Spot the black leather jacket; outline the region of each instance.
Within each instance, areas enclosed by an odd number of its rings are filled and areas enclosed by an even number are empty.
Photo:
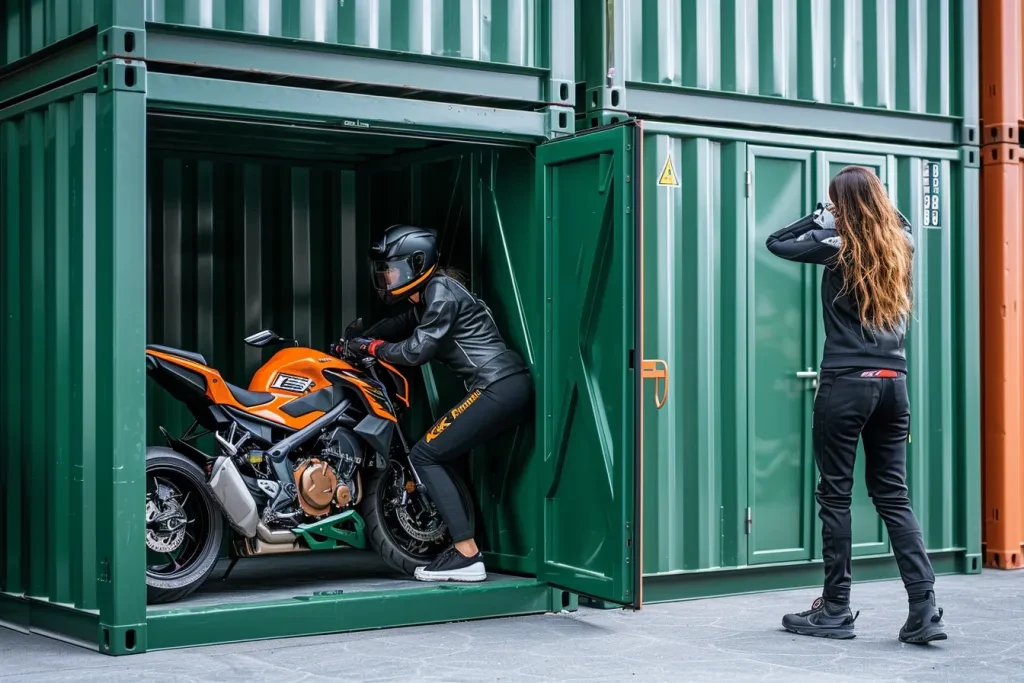
[[[374,351],[377,358],[396,365],[418,366],[435,359],[448,367],[464,382],[467,391],[482,389],[503,378],[529,370],[519,354],[507,347],[487,306],[457,281],[445,274],[437,274],[430,279],[421,294],[420,302],[400,315],[380,321],[365,331],[365,336],[385,341]]]
[[[842,242],[836,229],[833,215],[820,202],[815,211],[768,237],[767,248],[775,255],[793,261],[824,265],[820,289],[826,335],[821,369],[883,369],[905,372],[907,368],[905,351],[906,321],[894,330],[878,330],[862,325],[856,299],[851,293],[843,293],[844,277],[837,258]],[[911,224],[901,215],[905,230],[904,236],[913,248]]]

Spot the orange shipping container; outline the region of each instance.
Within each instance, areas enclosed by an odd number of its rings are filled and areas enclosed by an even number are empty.
[[[985,565],[1007,569],[1024,567],[1024,468],[1021,463],[1024,438],[1024,312],[1020,311],[1024,301],[1024,201],[1024,174],[1021,167],[1020,128],[1024,113],[1024,88],[1021,81],[1024,62],[1024,16],[1020,0],[986,0],[980,3],[980,103],[983,134],[981,188],[982,358],[983,489]]]

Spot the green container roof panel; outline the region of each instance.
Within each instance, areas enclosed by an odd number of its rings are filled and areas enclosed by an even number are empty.
[[[808,212],[826,196],[829,179],[847,164],[872,167],[915,228],[915,314],[907,341],[913,420],[908,455],[908,483],[929,551],[956,554],[959,570],[975,570],[980,546],[980,497],[978,389],[977,162],[961,163],[958,150],[904,147],[667,124],[645,124],[643,236],[645,293],[643,358],[667,363],[669,396],[662,409],[654,401],[663,389],[648,380],[644,390],[644,573],[648,578],[758,566],[802,565],[821,558],[820,528],[813,493],[816,476],[810,436],[811,404],[823,340],[818,284],[821,269],[786,262],[770,254],[764,246],[767,235]],[[853,511],[855,557],[890,556],[889,539],[865,490],[863,450],[857,464]],[[705,582],[703,591],[752,590],[780,586],[777,576],[728,587],[725,579]],[[676,598],[698,589],[679,583]],[[658,580],[658,600],[673,596]],[[793,569],[793,585],[800,585],[800,569]]]
[[[628,6],[625,80],[645,83],[677,86],[815,102],[954,116],[961,115],[961,94],[956,90],[961,64],[955,53],[959,40],[957,0],[758,0],[624,0]]]
[[[146,21],[327,43],[523,66],[545,66],[537,41],[537,18],[545,3],[540,0],[347,0],[268,0],[261,2],[229,0],[148,0]]]

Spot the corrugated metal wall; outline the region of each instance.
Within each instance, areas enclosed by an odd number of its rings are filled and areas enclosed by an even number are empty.
[[[96,97],[83,94],[0,124],[3,257],[4,327],[0,340],[3,345],[4,402],[0,475],[3,479],[3,541],[0,545],[0,590],[40,597],[86,609],[97,608],[96,517],[78,512],[96,508],[97,442],[97,342],[95,189]]]
[[[817,290],[820,271],[774,258],[764,247],[766,235],[809,211],[827,192],[829,177],[848,164],[868,165],[882,176],[900,207],[916,227],[915,316],[907,342],[912,410],[912,439],[908,453],[911,496],[930,550],[978,552],[978,467],[979,449],[977,357],[978,288],[977,168],[964,169],[954,152],[870,146],[861,143],[678,127],[679,132],[644,136],[646,321],[644,358],[668,362],[670,398],[663,410],[653,406],[654,385],[645,386],[644,572],[651,575],[820,558],[820,529],[813,497],[814,471],[809,419],[813,385],[795,373],[818,367],[823,339]],[[853,514],[855,553],[861,557],[889,553],[888,538],[865,491],[862,451],[857,468]],[[926,198],[922,179],[937,168],[942,180],[937,199]],[[657,186],[669,154],[681,186]],[[925,201],[938,203],[925,222]]]
[[[99,637],[101,650],[125,652],[144,646],[145,599],[142,500],[144,408],[144,369],[138,359],[143,350],[143,236],[136,228],[141,222],[145,148],[143,95],[113,91],[103,95],[85,93],[0,112],[0,230],[2,249],[2,322],[3,424],[0,428],[0,489],[3,493],[0,533],[0,599],[9,594],[36,598],[31,619],[36,628],[55,617],[64,636],[95,643]],[[28,606],[22,603],[4,617],[27,626]]]
[[[134,0],[145,4],[146,21],[389,50],[522,66],[546,66],[548,50],[540,48],[547,8],[545,0],[300,0]],[[4,64],[17,60],[95,24],[97,16],[94,0],[11,0],[5,3]]]
[[[963,66],[960,55],[963,0],[609,0],[580,11],[582,24],[577,30],[582,62],[576,68],[586,68],[587,87],[594,88],[611,80],[696,88],[714,91],[911,112],[958,116],[963,114]],[[620,59],[606,75],[600,65],[615,55]],[[625,25],[600,31],[601,22],[623,21]],[[614,41],[608,41],[603,32],[613,33]]]
[[[33,53],[96,24],[95,0],[9,0],[1,4],[3,13],[0,20],[4,22],[2,66]]]

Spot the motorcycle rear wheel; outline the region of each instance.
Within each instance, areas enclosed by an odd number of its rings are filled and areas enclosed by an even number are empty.
[[[436,540],[426,543],[419,543],[396,525],[388,500],[389,496],[387,489],[391,484],[391,477],[395,476],[395,463],[391,462],[386,469],[364,472],[365,480],[364,497],[356,508],[366,525],[366,535],[370,548],[376,550],[384,562],[394,570],[409,575],[414,574],[416,568],[428,565],[439,553],[451,544],[451,536],[446,527]],[[452,471],[452,477],[461,498],[468,507],[471,526],[475,527],[475,507],[469,490],[462,478]],[[439,514],[434,510],[433,515]]]
[[[147,559],[146,580],[148,604],[168,603],[183,599],[201,586],[216,566],[223,537],[223,520],[207,483],[205,473],[188,458],[167,447],[150,447],[146,453],[147,520]],[[158,515],[168,518],[170,527],[181,524],[180,531],[167,532],[168,522],[163,525],[150,518]]]

